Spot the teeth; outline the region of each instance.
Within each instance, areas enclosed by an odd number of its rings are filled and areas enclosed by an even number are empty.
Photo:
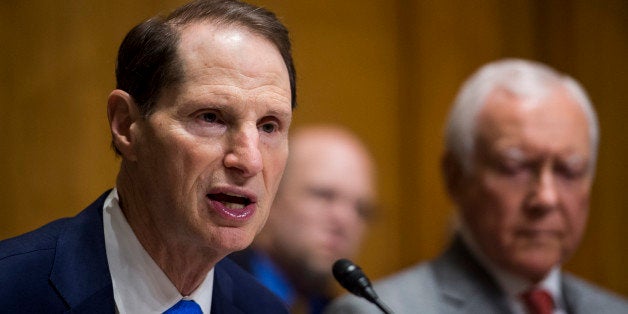
[[[244,207],[244,205],[242,204],[235,203],[223,202],[224,206],[228,208],[229,209],[236,209],[234,210],[243,209]]]

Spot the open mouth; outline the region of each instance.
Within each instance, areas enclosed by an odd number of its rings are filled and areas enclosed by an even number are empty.
[[[249,198],[221,193],[215,194],[208,194],[207,197],[211,200],[219,202],[223,204],[226,208],[234,210],[242,209],[252,203]]]
[[[209,208],[222,217],[224,222],[231,221],[227,224],[235,223],[239,226],[254,216],[257,208],[257,200],[255,194],[246,191],[226,191],[227,189],[216,189],[210,193],[206,194],[206,198],[208,202]],[[230,189],[234,190],[238,189]]]

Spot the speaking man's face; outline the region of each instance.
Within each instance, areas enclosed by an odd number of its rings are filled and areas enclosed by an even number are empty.
[[[135,146],[137,173],[135,185],[145,204],[156,233],[163,235],[164,240],[201,246],[220,256],[247,247],[265,223],[285,165],[288,153],[288,131],[292,117],[290,85],[287,69],[279,52],[269,41],[241,27],[233,26],[218,27],[206,22],[189,25],[182,30],[177,53],[180,59],[184,75],[183,82],[175,87],[164,90],[157,103],[153,113],[132,126],[132,134],[138,142]]]

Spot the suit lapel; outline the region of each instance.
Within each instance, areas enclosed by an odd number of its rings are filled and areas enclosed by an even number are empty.
[[[459,236],[457,236],[448,250],[443,255],[433,262],[433,267],[435,278],[438,284],[443,301],[441,312],[451,313],[508,313],[508,308],[505,297],[495,282],[485,269],[481,267],[463,243]]]
[[[237,308],[234,304],[234,299],[233,295],[234,289],[234,283],[232,278],[222,266],[220,262],[215,265],[214,282],[212,297],[211,314],[236,314],[243,313],[241,309]]]
[[[113,313],[115,309],[111,277],[109,272],[106,254],[102,218],[102,210],[104,201],[109,191],[92,204],[69,222],[67,227],[60,235],[57,242],[55,258],[50,277],[51,282],[68,305],[72,312],[106,313]]]

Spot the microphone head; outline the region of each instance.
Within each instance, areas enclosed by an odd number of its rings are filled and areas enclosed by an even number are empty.
[[[362,271],[360,267],[347,259],[339,259],[333,264],[332,271],[335,278],[342,286],[350,292],[358,296],[367,298],[367,299],[371,297],[369,292],[372,290],[370,281],[369,280]]]
[[[350,292],[359,297],[362,297],[374,304],[385,313],[393,313],[384,303],[380,301],[369,280],[359,267],[349,260],[347,259],[340,259],[333,264],[332,271],[335,278],[342,286]]]

